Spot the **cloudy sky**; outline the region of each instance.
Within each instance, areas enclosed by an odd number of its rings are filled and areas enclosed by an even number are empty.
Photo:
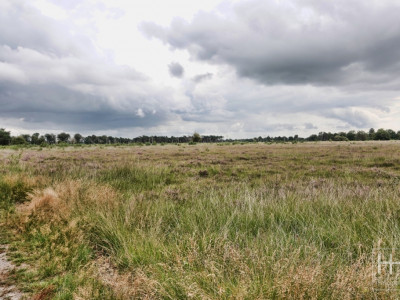
[[[305,136],[322,131],[346,131],[351,129],[388,128],[400,131],[400,2],[396,0],[337,0],[331,1],[309,0],[206,0],[198,1],[176,0],[29,0],[0,0],[0,127],[11,130],[12,134],[63,131],[131,137],[142,135],[187,135],[197,131],[203,134],[216,134],[231,138],[277,135],[295,135]]]

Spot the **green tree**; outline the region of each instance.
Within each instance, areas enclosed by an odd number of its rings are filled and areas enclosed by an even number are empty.
[[[25,137],[21,135],[17,137],[12,137],[11,142],[12,145],[20,145],[27,144],[27,142],[25,138],[23,138]]]
[[[24,134],[22,135],[21,135],[25,140],[27,143],[31,143],[31,136],[28,134]]]
[[[388,129],[387,132],[389,135],[390,139],[391,139],[395,140],[397,137],[397,135],[395,131],[391,129]]]
[[[112,144],[116,143],[115,142],[115,138],[111,136],[108,136],[107,138],[109,143]]]
[[[74,137],[75,143],[79,143],[77,144],[81,143],[81,142],[83,138],[81,134],[77,133],[74,135]]]
[[[369,130],[368,137],[369,135],[369,140],[373,140],[375,137],[375,132],[374,128],[372,128]]]
[[[98,138],[98,142],[101,144],[107,144],[108,140],[107,142],[107,136],[105,135],[100,136]]]
[[[32,134],[32,135],[30,139],[32,144],[40,144],[39,139],[39,133],[36,133]]]
[[[88,136],[84,138],[83,141],[85,144],[92,144],[95,142],[93,141],[91,136]]]
[[[38,145],[47,144],[46,141],[45,137],[42,135],[41,135],[38,140]]]
[[[349,139],[347,140],[354,141],[356,138],[356,132],[354,130],[350,130],[346,135],[346,137]]]
[[[336,141],[349,141],[349,139],[345,136],[338,134],[334,136],[333,140]]]
[[[63,132],[57,135],[57,137],[58,141],[61,142],[67,143],[70,137],[70,134]]]
[[[312,141],[318,141],[318,136],[315,134],[310,135],[307,139],[307,140]]]
[[[390,135],[387,131],[382,128],[380,130],[379,128],[375,134],[374,139],[377,140],[390,140]]]
[[[192,141],[196,143],[201,141],[201,137],[199,133],[195,132],[192,137]]]
[[[357,132],[356,136],[356,140],[363,141],[367,140],[368,138],[368,134],[364,131],[361,130]]]
[[[54,144],[56,142],[56,138],[54,134],[50,134],[48,133],[44,135],[46,136],[45,137],[48,144]]]
[[[1,128],[0,129],[0,145],[9,145],[11,141],[11,136],[9,131],[5,131],[5,129]]]

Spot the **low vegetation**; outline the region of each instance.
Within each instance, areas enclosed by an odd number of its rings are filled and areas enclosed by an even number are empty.
[[[369,299],[397,297],[393,291],[378,291],[373,289],[372,273],[375,267],[370,255],[375,247],[400,247],[400,143],[395,141],[381,142],[370,141],[346,143],[330,142],[287,144],[212,144],[149,146],[35,148],[21,149],[4,148],[0,152],[0,244],[8,244],[9,258],[19,266],[7,279],[29,295],[44,299],[127,299],[131,298],[164,299]]]
[[[0,127],[0,145],[17,145],[21,147],[27,147],[36,145],[40,145],[43,147],[55,145],[60,145],[64,146],[71,144],[78,146],[87,145],[120,145],[135,144],[140,145],[189,143],[194,144],[201,142],[208,143],[219,143],[224,142],[235,143],[270,142],[279,143],[291,142],[293,143],[309,141],[355,141],[378,140],[400,140],[400,131],[395,132],[394,130],[381,128],[376,131],[373,127],[367,132],[360,130],[359,131],[351,130],[347,132],[339,132],[335,133],[329,132],[320,132],[318,134],[313,134],[306,138],[300,137],[298,135],[290,136],[280,136],[270,137],[272,136],[236,139],[226,139],[222,136],[212,135],[201,135],[196,132],[191,136],[148,136],[144,135],[133,138],[127,138],[102,135],[101,136],[91,135],[84,137],[81,134],[77,133],[72,136],[68,133],[62,132],[56,135],[47,133],[43,135],[36,133],[31,135],[25,134],[18,136],[11,136],[11,133]]]

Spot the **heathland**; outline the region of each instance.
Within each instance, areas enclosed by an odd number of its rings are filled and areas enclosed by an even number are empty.
[[[8,245],[7,256],[17,267],[2,281],[18,286],[21,291],[38,299],[121,299],[139,298],[156,299],[367,299],[396,297],[391,290],[375,290],[373,276],[376,265],[371,258],[374,247],[400,248],[400,141],[377,142],[329,142],[282,144],[267,143],[128,146],[85,146],[17,148],[4,147],[0,152],[0,244]]]

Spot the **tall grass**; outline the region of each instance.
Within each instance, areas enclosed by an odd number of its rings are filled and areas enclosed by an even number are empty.
[[[374,266],[370,258],[374,247],[400,247],[400,228],[399,143],[356,143],[345,147],[334,144],[258,145],[232,145],[224,147],[197,145],[186,148],[173,146],[136,148],[100,149],[87,154],[78,149],[68,151],[48,150],[40,167],[34,159],[20,163],[22,168],[13,171],[21,178],[30,174],[41,179],[41,184],[29,184],[28,201],[24,206],[19,205],[13,221],[6,222],[9,230],[18,229],[13,244],[19,260],[34,265],[37,271],[17,276],[16,280],[32,293],[37,293],[51,285],[53,298],[156,298],[177,299],[186,298],[231,299],[327,299],[364,299],[396,297],[391,291],[374,291],[371,276]],[[64,171],[51,177],[51,170],[62,165]]]

